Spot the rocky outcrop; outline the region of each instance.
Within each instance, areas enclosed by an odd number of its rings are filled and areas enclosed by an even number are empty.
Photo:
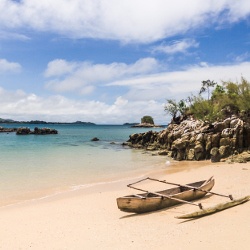
[[[99,141],[99,138],[95,137],[90,140],[92,141]]]
[[[160,128],[164,126],[160,125],[157,125],[149,123],[139,123],[141,124],[136,124],[131,126],[131,127],[136,128]]]
[[[169,156],[170,156],[176,160],[198,160],[211,159],[212,162],[216,162],[235,154],[239,154],[250,147],[250,123],[237,117],[226,118],[224,121],[209,124],[203,121],[193,120],[185,120],[179,124],[171,124],[165,129],[160,132],[155,132],[151,131],[144,133],[132,134],[127,142],[130,147],[139,148],[143,148],[149,150],[159,150],[161,154],[167,151]]]
[[[41,128],[41,129],[37,127],[35,127],[33,131],[26,127],[20,127],[22,128],[18,128],[16,132],[17,135],[27,135],[31,134],[40,135],[57,134],[58,134],[58,131],[54,129],[46,128]]]
[[[17,130],[17,128],[8,128],[0,127],[0,133],[7,133],[16,132]]]

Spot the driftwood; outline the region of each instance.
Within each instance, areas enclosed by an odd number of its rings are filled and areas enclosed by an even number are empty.
[[[175,218],[182,219],[188,219],[197,218],[212,214],[229,208],[242,204],[250,200],[250,196],[247,196],[239,199],[224,203],[221,203],[213,207],[208,208],[197,211],[192,213],[186,214],[179,216],[178,216]]]

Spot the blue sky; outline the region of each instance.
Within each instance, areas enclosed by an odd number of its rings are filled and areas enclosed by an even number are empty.
[[[209,79],[221,83],[221,81],[239,81],[242,75],[250,82],[250,2],[246,0],[222,0],[218,1],[184,0],[63,0],[0,0],[0,117],[18,120],[29,120],[36,119],[50,121],[65,121],[70,122],[79,120],[93,122],[100,124],[121,124],[127,122],[140,122],[140,118],[145,115],[151,115],[157,124],[167,124],[170,118],[163,112],[166,99],[182,99],[192,94],[197,94],[201,86],[201,81]]]

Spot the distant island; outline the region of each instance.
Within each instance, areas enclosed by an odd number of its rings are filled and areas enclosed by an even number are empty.
[[[140,124],[138,123],[125,123],[122,125],[127,126],[132,126]]]
[[[162,128],[165,126],[159,125],[158,125],[147,123],[139,123],[141,124],[132,125],[133,128]]]
[[[124,125],[131,125],[131,127],[136,128],[161,128],[164,126],[160,125],[155,125],[153,118],[150,116],[143,116],[141,119],[141,123],[127,123]]]
[[[37,120],[25,121],[17,121],[10,119],[4,119],[0,118],[0,123],[4,123],[7,124],[5,123],[14,124],[71,124],[88,125],[96,125],[95,123],[87,122],[78,121],[74,122],[49,122]]]

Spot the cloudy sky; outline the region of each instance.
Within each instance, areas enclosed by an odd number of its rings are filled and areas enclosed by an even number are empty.
[[[170,119],[164,112],[165,99],[181,99],[198,92],[202,81],[209,79],[221,83],[221,81],[239,81],[242,76],[250,81],[250,0],[174,0],[17,0],[0,0],[0,118],[8,118],[17,120],[74,121],[80,120],[102,124],[121,124],[125,122],[139,122],[142,116],[151,115],[157,124],[166,124]]]

